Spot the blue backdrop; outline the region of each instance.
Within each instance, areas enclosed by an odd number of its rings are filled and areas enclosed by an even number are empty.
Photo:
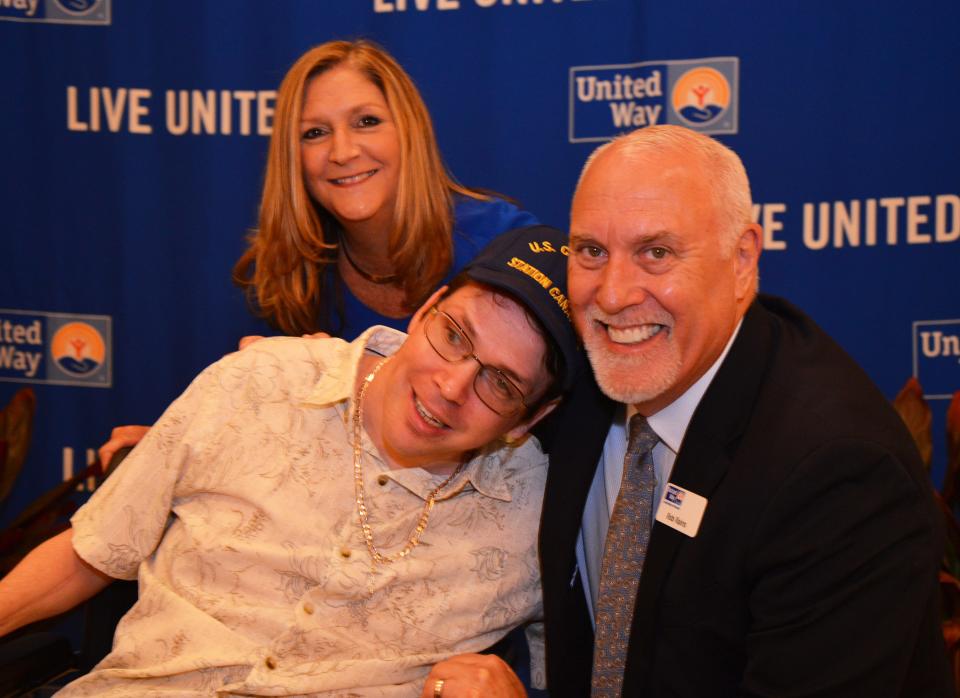
[[[933,398],[937,485],[942,477],[944,415],[948,396],[960,387],[960,132],[957,128],[960,6],[955,0],[744,3],[589,0],[254,0],[146,3],[123,0],[1,0],[0,5],[0,260],[0,405],[27,384],[38,394],[32,449],[0,519],[7,520],[72,469],[77,471],[117,423],[150,423],[202,367],[234,348],[240,335],[265,329],[251,318],[228,276],[256,215],[275,92],[289,64],[309,46],[334,38],[370,37],[384,44],[414,76],[432,112],[446,161],[462,183],[505,191],[550,224],[565,226],[573,186],[587,154],[601,141],[636,124],[677,122],[715,134],[741,154],[752,178],[758,217],[767,227],[761,284],[803,306],[860,362],[890,398],[914,374]]]

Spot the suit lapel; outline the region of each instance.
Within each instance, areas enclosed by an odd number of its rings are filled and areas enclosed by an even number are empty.
[[[566,586],[575,567],[575,544],[580,528],[583,510],[616,405],[601,393],[591,375],[581,379],[572,393],[558,410],[558,428],[552,443],[546,445],[550,459],[540,532],[540,549],[545,596],[560,583]]]
[[[573,575],[576,568],[576,543],[585,502],[616,404],[603,396],[590,376],[584,376],[558,411],[559,422],[552,442],[546,445],[550,458],[539,541],[547,651],[547,669],[551,695],[576,697],[589,695],[593,645],[593,634],[583,586]]]
[[[739,334],[693,415],[671,474],[670,482],[709,499],[726,474],[736,443],[748,420],[762,383],[767,364],[765,357],[770,356],[777,332],[767,313],[755,301],[745,316]],[[623,695],[634,695],[640,691],[648,676],[656,637],[656,610],[663,586],[679,550],[689,537],[656,521],[651,532],[649,547],[639,587],[631,634]],[[705,523],[710,515],[709,503],[704,518]]]

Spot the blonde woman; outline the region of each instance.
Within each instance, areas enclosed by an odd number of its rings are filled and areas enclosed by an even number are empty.
[[[331,41],[306,51],[289,70],[279,89],[258,226],[234,271],[234,280],[248,288],[258,312],[287,335],[321,330],[349,339],[373,323],[403,327],[416,307],[439,285],[450,278],[491,239],[506,230],[534,223],[536,219],[507,202],[457,184],[443,166],[428,111],[410,77],[390,55],[372,42]]]

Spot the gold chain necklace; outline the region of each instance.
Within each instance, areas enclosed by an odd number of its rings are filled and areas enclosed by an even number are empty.
[[[403,548],[399,552],[388,555],[382,554],[374,544],[372,531],[368,521],[363,480],[361,437],[362,411],[362,402],[367,387],[374,379],[379,371],[393,356],[383,359],[369,374],[365,376],[356,396],[356,405],[353,415],[353,433],[354,473],[357,511],[361,528],[367,548],[374,564],[385,564],[394,562],[406,556],[420,543],[420,539],[427,526],[432,508],[438,495],[461,471],[464,465],[460,463],[452,474],[431,491],[427,496],[424,508],[415,527]]]

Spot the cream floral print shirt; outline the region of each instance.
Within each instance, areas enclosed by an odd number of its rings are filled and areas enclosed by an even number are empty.
[[[439,497],[420,545],[402,560],[373,569],[355,513],[351,412],[357,365],[365,349],[384,355],[395,353],[407,335],[376,326],[353,342],[273,337],[226,357],[203,372],[172,405],[123,464],[73,517],[75,552],[110,577],[139,580],[139,600],[118,626],[112,652],[88,675],[72,683],[58,695],[164,696],[220,695],[417,696],[432,665],[454,654],[486,650],[515,626],[542,616],[536,540],[547,463],[535,440],[477,455]],[[443,479],[419,468],[389,470],[364,431],[362,438],[366,501],[375,542],[384,553],[401,549],[415,525],[429,491]],[[531,637],[534,683],[542,683],[542,629],[537,623]]]

